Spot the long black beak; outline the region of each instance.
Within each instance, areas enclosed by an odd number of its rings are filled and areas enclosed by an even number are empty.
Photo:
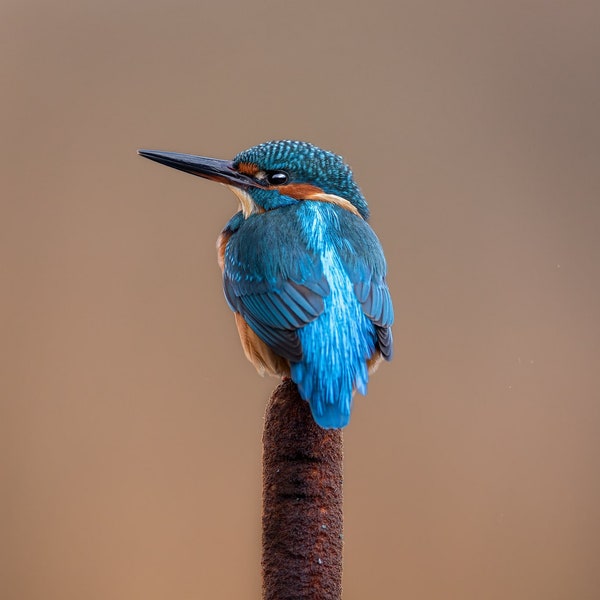
[[[159,163],[187,173],[221,183],[241,188],[255,187],[259,187],[258,182],[251,177],[236,170],[231,161],[217,159],[186,154],[141,149],[137,151],[139,155]]]

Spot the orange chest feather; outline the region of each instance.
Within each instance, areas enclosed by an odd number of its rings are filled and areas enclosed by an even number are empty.
[[[224,272],[226,247],[232,235],[232,232],[228,230],[224,230],[219,236],[217,240],[217,261],[222,273]]]

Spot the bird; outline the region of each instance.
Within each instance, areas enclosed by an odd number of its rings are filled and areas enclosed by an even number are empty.
[[[355,391],[366,396],[369,377],[382,360],[391,361],[393,350],[392,326],[395,314],[386,278],[387,268],[381,243],[368,223],[369,208],[350,168],[341,156],[304,141],[277,140],[262,143],[240,152],[231,161],[174,152],[139,150],[139,155],[172,168],[227,186],[239,200],[239,208],[217,238],[217,251],[225,298],[233,313],[244,353],[259,373],[293,379],[301,396],[308,403],[315,421],[323,429],[341,429],[349,423]]]

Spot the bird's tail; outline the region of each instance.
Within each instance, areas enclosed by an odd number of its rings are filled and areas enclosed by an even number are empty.
[[[291,376],[297,385],[302,398],[309,402],[313,417],[318,425],[327,429],[344,427],[349,423],[352,406],[353,396],[356,390],[365,395],[367,391],[368,375],[367,363],[361,356],[361,360],[355,361],[351,364],[335,365],[323,368],[309,362],[291,363]]]

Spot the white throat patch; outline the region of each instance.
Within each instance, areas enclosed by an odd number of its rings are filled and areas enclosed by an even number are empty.
[[[250,194],[239,188],[231,185],[226,185],[236,196],[239,199],[240,205],[244,218],[248,218],[251,214],[264,212],[264,210],[255,203]]]

